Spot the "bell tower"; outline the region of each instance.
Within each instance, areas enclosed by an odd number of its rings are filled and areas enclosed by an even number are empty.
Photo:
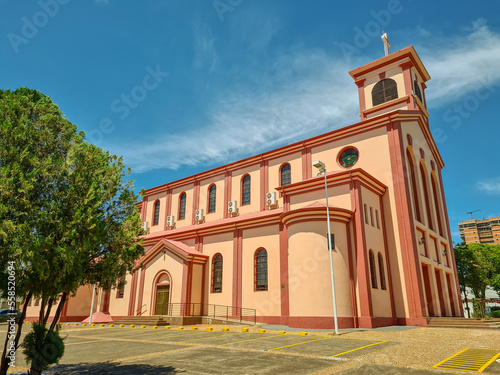
[[[384,44],[386,56],[350,71],[349,73],[358,87],[360,114],[361,122],[396,110],[420,110],[427,119],[429,115],[427,108],[425,96],[426,83],[430,77],[414,48],[410,46],[393,53],[389,53],[389,45],[386,33],[382,37]]]

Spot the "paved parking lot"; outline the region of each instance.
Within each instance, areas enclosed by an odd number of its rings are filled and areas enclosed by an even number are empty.
[[[360,356],[367,356],[383,349],[399,345],[389,340],[372,340],[314,334],[302,335],[298,332],[284,334],[265,332],[242,332],[241,327],[231,327],[229,332],[224,332],[221,326],[215,327],[213,331],[207,331],[205,327],[192,331],[190,326],[180,330],[175,327],[164,329],[116,327],[86,327],[69,325],[63,326],[62,335],[65,339],[65,354],[59,365],[53,367],[46,373],[51,374],[247,374],[325,374],[333,373],[350,374],[445,374],[437,369],[424,370],[375,365],[360,365],[345,372],[335,369],[339,366]],[[22,370],[27,366],[20,352],[16,356],[16,371]],[[4,337],[6,326],[0,326],[0,336]],[[29,331],[30,325],[24,325],[24,334]]]

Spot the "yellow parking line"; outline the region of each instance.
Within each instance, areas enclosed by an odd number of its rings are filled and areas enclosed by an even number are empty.
[[[69,343],[64,344],[64,346],[74,345],[83,344],[93,343],[97,342],[101,342],[104,340],[99,339],[98,340],[84,341],[83,342]]]
[[[279,335],[272,337],[266,336],[268,337],[263,337],[259,338],[246,340],[234,342],[223,344],[222,344],[218,346],[222,346],[229,345],[239,343],[253,341],[264,339],[271,338],[276,338],[281,336]]]
[[[186,336],[195,335],[193,336],[199,335],[204,333],[206,332],[200,331],[184,331],[185,333],[175,335],[171,335],[159,336],[159,338],[166,338],[166,339],[174,337]],[[162,331],[149,331],[145,332],[141,331],[135,331],[138,333],[124,336],[120,336],[116,338],[124,338],[141,336],[151,334],[157,334],[157,336],[159,332],[164,332]]]
[[[208,337],[196,339],[187,340],[177,341],[175,342],[187,342],[203,340],[209,339],[213,339],[224,336],[228,336],[224,334],[215,336],[211,337]],[[242,335],[247,333],[234,333],[232,334],[233,336],[238,335]]]
[[[387,342],[388,341],[382,341],[378,342],[364,346],[354,349],[344,352],[334,355],[330,356],[332,357],[335,357],[352,352],[365,348],[380,344]]]
[[[433,368],[453,369],[457,370],[473,372],[482,372],[500,356],[500,352],[496,350],[484,349],[475,349],[467,348],[444,360],[433,366]]]
[[[483,365],[478,372],[481,372],[485,370],[483,369],[485,369],[499,357],[500,357],[500,352],[498,352],[495,356],[491,358],[488,362]]]
[[[324,340],[328,339],[332,339],[330,338],[322,338],[320,339],[310,340],[308,341],[292,344],[276,348],[270,349],[267,351],[271,351],[295,346],[305,344],[312,342]]]

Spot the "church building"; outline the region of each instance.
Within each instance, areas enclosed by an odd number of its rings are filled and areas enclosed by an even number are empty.
[[[430,132],[426,98],[426,82],[431,78],[414,48],[410,46],[350,71],[358,92],[360,122],[333,131],[146,190],[144,200],[138,204],[147,234],[144,238],[145,255],[137,261],[143,267],[132,275],[126,275],[124,288],[103,294],[99,309],[116,320],[131,316],[171,315],[187,309],[194,315],[202,315],[207,306],[225,306],[234,318],[253,313],[257,322],[304,328],[334,328],[334,316],[329,247],[331,242],[338,328],[368,328],[391,325],[410,325],[427,326],[426,317],[463,315],[441,171],[445,165]],[[65,308],[63,321],[77,321],[89,316],[72,297]],[[326,175],[319,173],[317,160],[325,164]]]

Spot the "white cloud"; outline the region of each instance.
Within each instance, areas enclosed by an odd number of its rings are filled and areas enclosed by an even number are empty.
[[[217,55],[214,48],[214,39],[212,35],[212,31],[209,26],[201,22],[197,22],[195,26],[194,35],[193,51],[194,57],[194,63],[193,63],[196,68],[202,68],[206,66],[211,73],[214,69],[217,62]]]
[[[424,37],[428,37],[432,35],[433,34],[429,31],[425,29],[420,26],[418,26],[417,29],[418,33],[422,36]]]
[[[231,92],[221,97],[208,115],[210,120],[208,125],[195,131],[189,131],[179,134],[173,134],[154,140],[145,147],[141,145],[128,145],[114,152],[125,155],[127,164],[131,165],[135,172],[140,173],[162,168],[177,169],[183,165],[188,166],[226,162],[261,152],[317,134],[336,129],[357,121],[358,103],[356,87],[347,73],[348,67],[319,51],[302,51],[290,56],[283,56],[272,69],[280,73],[265,77],[267,89],[257,92]],[[157,155],[164,154],[164,150],[168,150],[169,158],[158,158]]]
[[[500,34],[492,32],[488,27],[484,19],[479,19],[474,22],[466,35],[456,38],[449,38],[445,40],[440,40],[425,52],[424,62],[433,79],[429,82],[428,101],[430,106],[435,107],[454,101],[484,86],[490,87],[500,85],[500,71],[499,67],[500,55]]]
[[[478,181],[476,185],[478,189],[483,191],[487,193],[488,194],[500,194],[500,178],[484,181]]]
[[[137,173],[160,169],[177,169],[183,166],[207,165],[229,162],[351,124],[359,121],[359,112],[357,91],[348,72],[351,68],[342,56],[329,56],[324,51],[302,49],[276,59],[274,65],[266,72],[248,73],[249,80],[260,85],[259,90],[232,89],[221,94],[219,99],[212,103],[210,112],[202,115],[210,120],[198,129],[164,136],[153,135],[146,143],[137,142],[133,144],[110,147],[115,153],[125,156],[126,162]],[[500,70],[497,65],[500,60],[500,35],[491,31],[483,20],[477,20],[464,36],[438,40],[429,39],[427,48],[416,47],[433,79],[430,83],[427,97],[430,105],[436,107],[457,99],[478,89],[487,82],[494,85],[500,83]],[[195,58],[195,64],[202,64],[213,69],[217,59],[210,30],[200,28],[195,35],[201,55]],[[491,192],[498,192],[500,186],[490,183],[480,183],[479,188]],[[165,155],[165,149],[169,157],[159,159],[158,155]]]

